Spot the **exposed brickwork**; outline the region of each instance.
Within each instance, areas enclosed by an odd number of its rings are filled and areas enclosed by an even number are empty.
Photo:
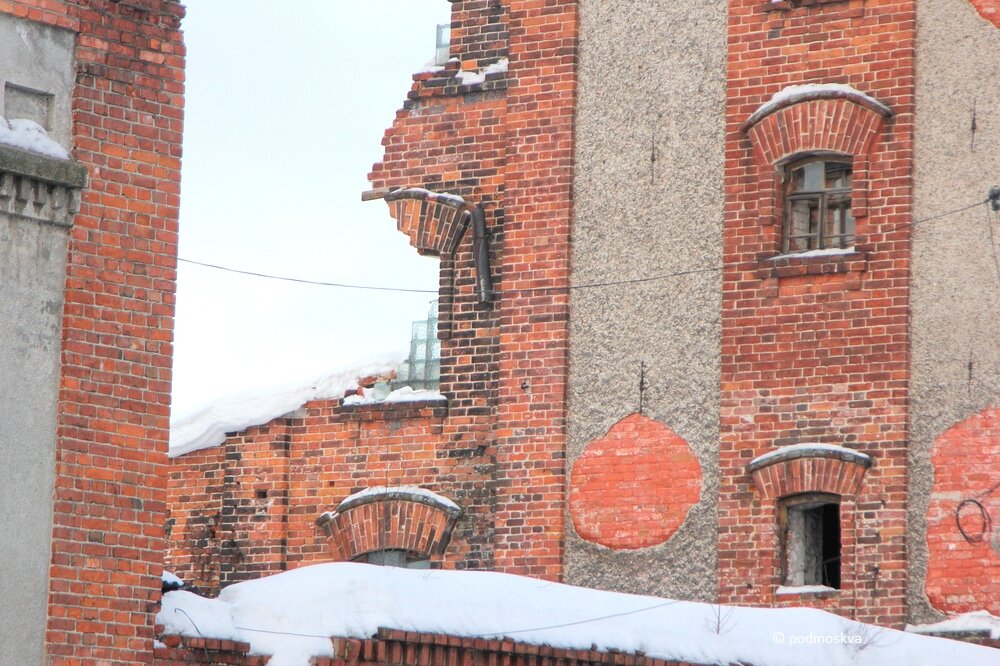
[[[161,644],[153,650],[153,665],[158,666],[186,666],[192,664],[230,664],[240,666],[264,666],[270,662],[270,656],[250,655],[250,644],[244,642],[211,638],[174,635],[163,635],[163,625],[157,625],[156,629],[157,637]]]
[[[657,545],[669,539],[685,520],[688,512],[700,499],[702,475],[700,465],[687,443],[663,424],[638,414],[632,414],[613,426],[605,436],[591,443],[573,465],[569,493],[570,514],[577,532],[583,538],[614,549],[635,549]]]
[[[1000,474],[1000,407],[992,407],[957,424],[937,438],[932,449],[932,462],[934,469],[934,484],[927,515],[928,523],[927,539],[929,552],[926,592],[933,606],[939,610],[954,614],[984,609],[995,615],[1000,615],[1000,491],[996,487]],[[959,513],[961,524],[973,542],[966,541],[956,525],[956,512],[963,500],[976,500],[982,508],[971,502],[965,503]]]
[[[440,561],[450,540],[452,529],[461,511],[451,507],[420,501],[418,497],[408,498],[397,493],[387,493],[367,502],[345,507],[346,501],[332,514],[324,514],[318,522],[328,535],[333,559],[340,561],[354,559],[366,553],[382,550],[402,550]]]
[[[153,629],[151,613],[158,594],[164,539],[166,452],[169,414],[183,98],[184,48],[180,28],[183,6],[172,0],[120,3],[111,1],[9,0],[0,3],[0,12],[76,31],[76,81],[72,99],[73,158],[87,167],[90,177],[70,236],[64,311],[61,383],[58,411],[57,465],[46,648],[50,664],[111,663],[149,663]]]
[[[777,499],[803,493],[828,493],[851,496],[855,495],[860,488],[865,472],[865,466],[833,457],[804,457],[791,460],[777,461],[773,464],[752,471],[753,480],[762,497],[766,499]]]
[[[1000,29],[1000,1],[996,0],[969,0],[983,18],[991,22]]]
[[[740,0],[729,4],[729,75],[727,111],[721,418],[719,528],[720,601],[728,603],[783,604],[773,596],[780,577],[775,504],[761,497],[745,468],[750,460],[781,445],[813,441],[838,444],[866,452],[876,460],[854,500],[841,503],[843,590],[814,604],[863,620],[898,626],[905,620],[908,315],[910,177],[912,170],[913,55],[915,22],[913,2],[851,1],[774,9],[754,0]],[[808,106],[775,112],[773,122],[849,113],[873,119],[862,126],[871,136],[862,141],[847,139],[848,127],[815,123],[827,136],[822,145],[868,152],[853,157],[866,191],[866,207],[858,207],[857,248],[864,261],[839,271],[837,262],[819,260],[819,270],[799,270],[795,258],[784,263],[785,275],[771,273],[769,258],[781,252],[780,178],[769,160],[784,156],[785,148],[757,149],[743,127],[753,113],[783,87],[805,83],[846,83],[892,109],[896,115],[879,129],[868,109],[856,111],[839,102],[802,102]],[[765,129],[754,134],[759,145],[785,146]],[[788,150],[815,146],[788,141]],[[795,603],[814,603],[798,596]]]

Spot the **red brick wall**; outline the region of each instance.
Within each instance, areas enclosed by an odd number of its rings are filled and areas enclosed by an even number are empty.
[[[91,178],[70,236],[64,312],[61,383],[58,407],[57,465],[46,647],[51,663],[149,663],[153,628],[151,610],[159,595],[159,578],[164,548],[165,472],[169,412],[182,123],[184,50],[180,28],[183,6],[170,0],[119,3],[110,1],[8,0],[0,3],[0,11],[76,31],[76,82],[72,99],[74,159],[87,166]]]
[[[309,405],[309,417],[252,429],[228,440],[221,451],[200,452],[175,460],[171,477],[172,545],[170,564],[197,583],[212,587],[277,568],[332,558],[313,521],[352,492],[369,486],[411,484],[427,487],[458,503],[464,511],[444,558],[446,566],[489,569],[554,578],[561,576],[564,498],[565,396],[572,128],[575,83],[576,5],[572,2],[470,0],[453,6],[453,62],[443,71],[417,74],[405,105],[383,139],[386,154],[369,175],[373,188],[419,187],[459,195],[485,209],[495,297],[491,303],[478,303],[470,231],[454,251],[441,257],[440,335],[442,339],[441,390],[448,398],[447,414],[398,416],[376,408],[340,411],[334,401]],[[224,544],[234,542],[244,562],[228,574],[224,567],[200,571],[196,559],[208,532],[213,514],[218,513],[223,562],[236,551]],[[249,489],[262,477],[282,479],[288,497],[266,508],[254,508],[255,496]],[[465,84],[454,74],[496,63],[501,57],[510,57],[508,72],[497,71],[480,83]],[[422,242],[413,218],[403,218],[398,225],[416,243]],[[290,439],[284,450],[275,438],[282,432]],[[284,519],[288,528],[267,527]]]
[[[926,587],[927,596],[936,609],[952,614],[983,610],[1000,616],[1000,490],[996,487],[1000,479],[1000,408],[994,406],[954,426],[937,438],[932,449],[934,483],[927,515],[928,525],[927,538],[929,554]],[[964,538],[956,521],[961,524],[969,538]]]
[[[727,123],[724,258],[719,527],[720,600],[725,603],[776,604],[775,589],[780,582],[775,507],[759,496],[745,467],[751,459],[780,445],[808,442],[834,443],[861,450],[876,459],[858,495],[842,506],[845,535],[842,590],[817,604],[862,620],[898,626],[905,618],[909,232],[910,186],[912,172],[914,3],[848,0],[791,8],[786,4],[740,0],[729,4],[729,77],[726,118]],[[781,207],[773,205],[779,184],[770,165],[762,164],[742,126],[753,112],[784,86],[805,83],[846,83],[888,105],[896,114],[875,138],[867,157],[867,216],[858,218],[858,262],[853,267],[819,259],[819,267],[773,273],[764,258],[780,253]],[[795,598],[793,603],[812,603],[811,599]]]
[[[1000,27],[1000,2],[997,0],[970,0],[972,4],[983,18]]]

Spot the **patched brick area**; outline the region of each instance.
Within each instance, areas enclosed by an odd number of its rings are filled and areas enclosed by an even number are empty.
[[[700,500],[702,475],[700,465],[687,443],[665,425],[638,414],[632,414],[613,426],[604,437],[591,442],[573,465],[569,495],[570,514],[577,533],[585,539],[613,549],[629,550],[652,546],[665,542],[683,524],[689,510]]]
[[[1000,1],[996,0],[970,0],[971,4],[975,7],[978,13],[985,19],[991,22],[1000,29]]]
[[[932,451],[934,483],[927,515],[928,527],[927,538],[929,553],[926,592],[934,608],[949,613],[962,613],[983,609],[1000,616],[1000,490],[996,487],[1000,474],[1000,407],[993,407],[955,425],[936,439]],[[959,523],[969,537],[963,537]]]

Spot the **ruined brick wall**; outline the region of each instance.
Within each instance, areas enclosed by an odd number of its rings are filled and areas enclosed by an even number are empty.
[[[913,168],[914,4],[910,2],[763,3],[743,0],[729,4],[729,71],[727,113],[724,258],[719,526],[720,600],[726,603],[817,605],[866,621],[899,626],[906,617],[906,546],[908,323],[911,173]],[[776,506],[756,492],[746,468],[750,460],[778,446],[804,442],[834,443],[865,452],[875,460],[857,494],[842,498],[843,547],[842,590],[826,595],[796,595],[784,602],[775,598],[780,571]],[[855,173],[853,209],[857,220],[856,252],[846,257],[767,261],[780,252],[782,209],[777,169],[789,143],[805,155],[818,148],[852,155]],[[776,92],[791,84],[846,83],[890,108],[895,115],[880,121],[871,109],[841,101],[807,102],[773,113],[769,127],[764,122],[747,132],[747,119]]]
[[[484,209],[494,296],[486,303],[478,297],[472,233],[461,215],[432,219],[433,202],[394,202],[389,208],[418,251],[441,256],[439,335],[442,342],[440,387],[448,406],[342,408],[335,400],[307,404],[304,417],[281,420],[231,436],[220,449],[185,455],[174,461],[171,476],[171,565],[181,577],[210,588],[304,563],[333,559],[334,554],[313,521],[355,491],[378,485],[419,485],[454,501],[463,509],[441,565],[462,568],[491,569],[556,579],[561,576],[563,539],[567,290],[576,30],[575,2],[491,2],[475,0],[453,4],[452,59],[444,69],[418,73],[406,102],[383,139],[386,154],[369,175],[374,190],[417,187],[458,196]],[[198,568],[199,548],[215,552],[217,563]]]
[[[72,95],[72,158],[86,167],[90,177],[69,237],[62,328],[62,350],[57,419],[56,466],[45,652],[49,663],[149,663],[153,634],[152,611],[159,594],[159,579],[164,547],[165,481],[170,394],[183,97],[184,46],[180,29],[183,7],[174,0],[110,1],[16,0],[0,3],[0,13],[75,32],[75,83]]]

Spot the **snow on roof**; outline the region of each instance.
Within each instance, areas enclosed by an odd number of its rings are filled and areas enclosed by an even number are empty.
[[[215,601],[180,591],[164,595],[157,621],[170,633],[250,642],[252,654],[274,654],[269,666],[305,666],[312,655],[332,655],[330,637],[369,638],[380,628],[466,637],[501,638],[561,648],[613,650],[702,664],[752,663],[756,666],[932,666],[957,663],[966,666],[996,666],[999,657],[995,649],[861,624],[821,610],[797,608],[770,609],[722,606],[594,590],[506,574],[479,571],[411,570],[354,563],[329,563],[307,567],[226,587]],[[308,634],[314,637],[281,635],[272,632]]]
[[[509,61],[505,57],[495,62],[476,72],[468,71],[461,71],[456,74],[462,85],[476,85],[484,83],[488,74],[508,71]]]
[[[0,142],[17,148],[63,160],[69,159],[69,155],[65,148],[49,137],[45,129],[36,122],[26,119],[14,119],[8,120],[0,115]]]
[[[907,625],[906,631],[921,634],[938,634],[967,633],[987,635],[993,639],[1000,639],[1000,617],[995,616],[984,610],[962,614],[933,624],[917,625]]]
[[[395,370],[404,357],[404,353],[394,353],[348,368],[335,371],[303,384],[258,388],[219,399],[199,409],[179,415],[171,421],[169,456],[173,458],[190,452],[215,446],[223,442],[227,432],[240,431],[252,426],[262,424],[293,411],[313,400],[341,398],[346,391],[357,388],[358,379],[386,374]]]

